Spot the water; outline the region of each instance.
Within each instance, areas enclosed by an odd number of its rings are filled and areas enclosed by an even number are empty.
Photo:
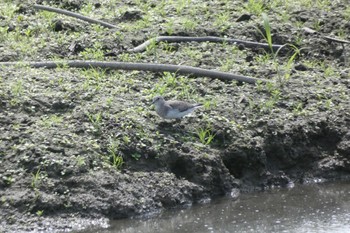
[[[235,201],[225,198],[216,200],[209,204],[194,206],[185,210],[169,211],[153,219],[141,220],[130,219],[113,221],[110,229],[98,230],[94,229],[86,232],[97,232],[110,233],[114,232],[127,233],[155,233],[153,232],[176,233],[190,232],[192,233],[221,232],[225,233],[232,232],[254,232],[269,233],[273,232],[318,233],[350,233],[350,182],[345,183],[340,183],[297,186],[291,189],[283,189],[251,194],[243,194]]]

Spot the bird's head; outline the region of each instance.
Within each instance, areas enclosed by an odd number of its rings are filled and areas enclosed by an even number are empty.
[[[152,104],[158,105],[159,104],[163,102],[164,102],[164,98],[161,96],[157,96],[153,98]]]

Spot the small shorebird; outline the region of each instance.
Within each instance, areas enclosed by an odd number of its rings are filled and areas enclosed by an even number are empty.
[[[155,105],[155,109],[158,115],[163,118],[166,119],[179,119],[192,112],[196,109],[202,106],[202,104],[191,104],[187,102],[174,100],[167,101],[166,102],[162,96],[158,96],[153,99],[152,105],[153,104]]]

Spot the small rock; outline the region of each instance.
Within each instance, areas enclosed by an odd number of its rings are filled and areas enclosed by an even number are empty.
[[[240,16],[239,17],[236,21],[237,22],[245,21],[249,21],[251,19],[251,15],[247,14],[244,14]]]
[[[190,151],[191,150],[187,147],[183,147],[181,148],[184,153],[189,153]]]
[[[308,21],[311,16],[307,13],[309,12],[301,12],[300,14],[295,17],[297,21],[305,22]]]
[[[237,46],[239,50],[245,50],[245,46],[242,44],[238,44],[238,46]]]
[[[295,70],[302,71],[306,71],[310,69],[305,65],[301,63],[297,64],[294,68]]]
[[[8,26],[7,32],[10,32],[15,31],[16,27],[14,25],[10,24]]]
[[[63,29],[63,22],[60,20],[56,20],[52,22],[53,28],[53,29],[55,32],[62,31]]]
[[[251,55],[247,55],[246,59],[245,60],[246,62],[250,62],[254,60],[254,57]]]
[[[121,16],[121,20],[124,21],[133,21],[140,20],[142,17],[142,12],[137,10],[129,10],[131,11],[127,11]]]
[[[80,43],[73,41],[69,47],[69,51],[72,53],[78,53],[84,51],[85,48]]]
[[[16,27],[14,25],[10,24],[8,26],[7,32],[10,32],[15,31]]]
[[[56,101],[52,104],[51,108],[54,110],[63,110],[68,108],[73,107],[71,104],[61,101]]]
[[[26,14],[29,9],[29,6],[24,5],[20,5],[14,12],[18,14]]]

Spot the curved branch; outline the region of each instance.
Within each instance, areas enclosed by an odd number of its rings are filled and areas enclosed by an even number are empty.
[[[44,10],[53,12],[66,15],[94,24],[99,24],[107,28],[117,28],[116,26],[102,21],[93,19],[79,14],[68,11],[61,9],[55,8],[37,4],[35,4],[32,6],[36,9]]]
[[[350,44],[350,41],[336,38],[329,36],[323,35],[315,30],[312,29],[307,27],[303,27],[303,30],[308,33],[313,34],[319,35],[320,36],[324,38],[325,39],[333,41],[344,44],[344,43],[349,44]]]
[[[242,44],[246,47],[251,48],[256,48],[271,49],[267,43],[262,43],[247,41],[236,39],[216,37],[212,36],[198,37],[172,36],[157,36],[159,37],[152,38],[146,41],[142,44],[133,49],[129,49],[128,52],[133,52],[135,53],[145,51],[148,45],[150,45],[154,40],[157,42],[165,41],[166,42],[188,42],[192,41],[199,42],[211,42],[222,43],[226,42],[227,43]],[[37,4],[33,4],[35,9],[45,10],[77,18],[90,23],[99,24],[105,27],[110,28],[117,28],[117,26],[98,20],[93,19],[79,14],[64,10],[56,8],[41,5]],[[272,48],[275,52],[284,45],[272,44]]]
[[[142,44],[132,49],[128,50],[128,52],[141,52],[145,50],[146,50],[147,46],[151,44],[151,43],[155,41],[158,42],[164,41],[169,42],[188,42],[192,41],[199,42],[219,42],[223,43],[225,42],[227,43],[242,44],[246,47],[251,48],[257,48],[270,49],[269,45],[266,43],[262,43],[247,41],[237,39],[225,38],[210,36],[200,37],[196,37],[174,36],[157,36],[159,37],[152,38],[146,41]],[[282,45],[272,44],[272,48],[275,52],[276,51],[284,46]]]
[[[170,72],[174,73],[192,75],[198,77],[207,77],[230,81],[235,80],[252,84],[254,84],[258,81],[265,82],[267,81],[263,79],[256,79],[256,78],[233,74],[219,71],[209,70],[188,66],[178,65],[164,64],[142,63],[115,62],[82,61],[75,60],[77,61],[61,61],[39,62],[0,62],[0,66],[11,66],[20,65],[29,66],[35,68],[55,68],[65,66],[79,68],[106,68],[110,69],[133,70],[147,71],[158,72]]]

